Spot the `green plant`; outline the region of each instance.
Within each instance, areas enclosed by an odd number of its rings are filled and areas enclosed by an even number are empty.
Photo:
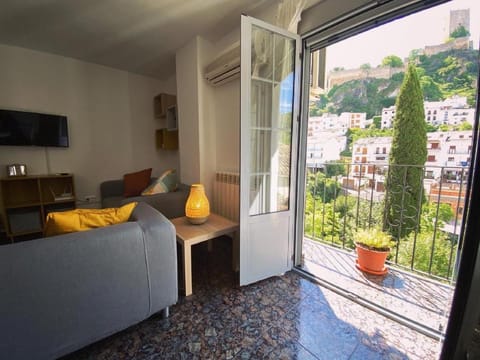
[[[363,246],[369,249],[379,251],[388,251],[395,246],[395,242],[389,234],[380,230],[376,228],[363,229],[357,230],[354,234],[355,243],[359,245]]]
[[[404,237],[417,228],[417,220],[421,205],[425,199],[423,193],[423,166],[427,159],[427,140],[423,96],[415,65],[410,62],[396,102],[396,112],[393,127],[392,143],[389,158],[389,171],[386,181],[386,215],[384,219],[383,229],[387,231],[397,239]]]

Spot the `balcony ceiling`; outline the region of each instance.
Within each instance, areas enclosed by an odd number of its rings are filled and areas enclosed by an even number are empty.
[[[2,0],[0,15],[0,43],[32,49],[65,56],[145,75],[165,79],[175,72],[175,51],[196,35],[200,35],[211,41],[216,41],[238,26],[241,13],[253,13],[278,2],[277,0],[92,0]]]

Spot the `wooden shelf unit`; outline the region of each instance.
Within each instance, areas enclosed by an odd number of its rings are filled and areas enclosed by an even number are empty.
[[[46,215],[50,212],[75,209],[75,201],[76,203],[73,175],[69,174],[63,175],[56,175],[39,175],[4,178],[0,179],[0,214],[8,237],[11,242],[18,240],[23,240],[22,237],[27,236],[30,238],[40,237],[44,231]],[[60,198],[61,195],[66,193],[71,194],[70,198]]]
[[[178,149],[178,130],[157,129],[159,130],[156,130],[156,145],[157,149],[170,150],[174,150]]]
[[[162,93],[154,97],[154,113],[156,118],[165,118],[167,115],[167,109],[173,106],[176,106],[176,96],[170,94]]]

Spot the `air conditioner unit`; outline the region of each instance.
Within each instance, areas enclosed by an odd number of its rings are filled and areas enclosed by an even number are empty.
[[[227,50],[224,52],[205,68],[205,77],[208,82],[213,86],[219,86],[231,81],[240,77],[240,43],[238,42],[233,45]]]

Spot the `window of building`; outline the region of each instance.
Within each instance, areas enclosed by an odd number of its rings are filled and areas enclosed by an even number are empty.
[[[427,160],[429,162],[434,162],[435,160],[435,155],[428,155]]]
[[[439,147],[439,143],[434,142],[436,143],[431,143],[431,149],[438,149]]]
[[[453,157],[448,157],[448,161],[451,162],[452,162],[456,159]]]

